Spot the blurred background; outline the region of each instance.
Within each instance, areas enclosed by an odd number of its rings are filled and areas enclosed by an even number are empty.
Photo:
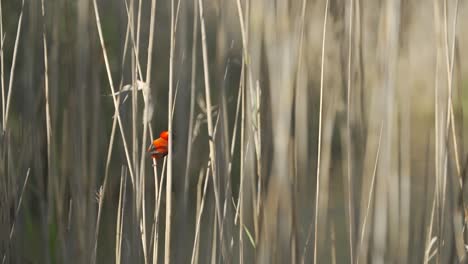
[[[466,1],[450,0],[421,1],[371,0],[235,0],[88,0],[74,1],[52,0],[4,1],[0,1],[0,84],[2,92],[0,147],[0,256],[2,263],[460,263],[466,262],[465,206],[468,196],[465,184],[468,164],[466,114],[468,107],[468,6]],[[173,147],[168,156],[154,161],[146,150],[162,130],[171,130]]]

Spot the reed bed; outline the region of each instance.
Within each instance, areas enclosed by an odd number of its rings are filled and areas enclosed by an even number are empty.
[[[467,259],[467,187],[468,162],[465,117],[468,101],[468,64],[466,59],[468,40],[468,3],[459,0],[371,1],[168,0],[76,1],[22,1],[0,1],[0,81],[2,98],[0,144],[0,258],[3,263],[389,263],[465,263]],[[164,130],[170,130],[168,156],[154,160],[147,152],[148,145]]]

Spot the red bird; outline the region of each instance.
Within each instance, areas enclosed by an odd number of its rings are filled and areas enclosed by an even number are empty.
[[[168,131],[162,131],[159,138],[155,139],[149,147],[147,151],[151,154],[152,158],[160,159],[161,158],[165,157],[168,153],[168,145],[169,135]]]

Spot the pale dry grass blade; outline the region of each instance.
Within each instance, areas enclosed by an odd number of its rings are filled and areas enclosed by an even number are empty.
[[[14,46],[12,62],[10,73],[10,77],[9,82],[8,89],[6,92],[7,97],[6,98],[6,107],[4,112],[3,127],[3,131],[6,131],[9,114],[9,110],[10,106],[12,92],[14,76],[15,72],[16,61],[17,57],[18,47],[20,36],[22,26],[23,14],[24,4],[24,0],[22,0],[21,9],[21,10],[18,21],[17,32]],[[3,46],[3,36],[1,36],[2,48]]]
[[[143,130],[141,151],[140,172],[139,178],[141,182],[140,194],[140,201],[136,201],[141,205],[141,214],[140,223],[141,237],[145,262],[148,263],[147,243],[146,242],[146,207],[145,192],[146,188],[145,179],[146,179],[145,174],[146,151],[148,126],[152,118],[153,112],[153,105],[150,92],[151,82],[151,76],[153,48],[155,25],[156,0],[152,0],[151,3],[150,27],[148,44],[147,67],[145,86],[147,91],[145,96],[145,90],[142,91],[145,103],[143,113]],[[141,0],[140,0],[139,4],[137,28],[136,55],[138,55],[139,44],[140,26],[141,4]],[[154,176],[157,180],[156,169],[154,166]],[[134,125],[136,128],[136,116],[133,120]],[[133,90],[136,95],[136,86]],[[139,61],[138,56],[135,60]],[[135,103],[135,112],[136,110],[136,101]],[[137,139],[134,140],[136,145]]]
[[[15,226],[19,213],[22,203],[24,192],[26,188],[29,178],[30,172],[30,168],[28,168],[26,175],[21,192],[20,194],[18,203],[16,207],[15,212],[13,223],[10,229],[9,236],[9,241],[11,241],[12,240],[15,229]],[[8,249],[5,249],[2,260],[2,264],[4,264],[5,263],[8,252]]]
[[[143,76],[139,59],[139,49],[136,43],[134,30],[133,27],[134,24],[133,19],[132,13],[130,9],[133,6],[128,6],[127,0],[124,0],[127,15],[128,23],[128,29],[130,34],[131,44],[131,48],[133,56],[133,63],[136,67],[136,71],[132,70],[132,78],[134,79],[132,83],[133,93],[136,86],[134,85],[136,84],[138,79],[143,81]],[[137,77],[136,78],[135,73],[137,73]]]
[[[454,150],[455,162],[460,188],[463,185],[462,180],[460,160],[458,152],[458,148],[456,131],[455,124],[453,105],[452,94],[453,89],[454,59],[457,27],[459,2],[460,1],[456,0],[455,5],[453,24],[452,30],[453,34],[451,46],[449,48],[449,37],[447,7],[447,1],[444,1],[444,17],[443,21],[444,25],[444,46],[446,63],[447,79],[448,99],[446,117],[447,122],[446,126],[446,130],[447,136],[450,127],[451,131]]]
[[[318,247],[318,221],[320,185],[321,147],[322,125],[323,96],[324,80],[324,66],[325,54],[326,32],[327,20],[328,14],[329,0],[327,0],[325,6],[325,12],[323,26],[322,43],[321,64],[320,87],[320,96],[319,117],[318,140],[317,162],[316,183],[316,199],[315,203],[314,232],[314,257],[313,264],[317,263]],[[304,256],[306,251],[304,249]]]
[[[375,209],[373,213],[372,252],[372,262],[390,261],[400,253],[398,251],[400,223],[400,210],[398,202],[400,198],[400,178],[398,174],[398,156],[396,143],[398,139],[397,135],[398,119],[396,114],[398,110],[397,98],[396,93],[398,85],[397,81],[398,75],[398,71],[401,10],[400,1],[388,1],[380,7],[380,17],[379,24],[382,30],[379,46],[377,65],[383,69],[378,75],[377,84],[379,88],[374,95],[374,105],[381,104],[379,114],[373,118],[382,120],[384,129],[382,135],[382,139],[379,166],[378,165],[375,187]],[[391,254],[391,258],[386,257]]]
[[[370,211],[373,197],[374,197],[375,186],[375,182],[380,154],[381,141],[382,137],[383,123],[381,123],[378,142],[377,149],[372,176],[367,204],[364,215],[363,222],[361,229],[361,232],[358,246],[358,250],[360,250],[361,251],[357,254],[362,256],[366,253],[361,250],[364,249],[363,243],[364,245],[364,240],[366,235],[367,221]],[[360,257],[358,256],[357,263],[359,263],[359,261]]]
[[[194,125],[195,109],[195,94],[196,84],[197,56],[197,51],[198,29],[198,9],[197,0],[193,0],[193,26],[191,60],[191,68],[190,91],[190,107],[189,120],[188,131],[187,150],[186,148],[187,156],[187,162],[185,170],[184,183],[184,193],[187,194],[189,186],[189,173],[192,157],[192,148],[193,144],[192,142]]]
[[[167,159],[164,159],[162,172],[161,173],[161,177],[160,181],[159,186],[159,192],[156,192],[156,204],[154,226],[154,234],[153,255],[153,263],[158,263],[158,259],[159,235],[159,216],[161,204],[161,200],[162,194],[163,193],[162,188],[164,181],[166,173],[165,174],[166,162]],[[155,180],[155,184],[157,184],[157,177]],[[156,185],[155,188],[158,188]]]
[[[202,187],[203,182],[203,178],[204,172],[203,170],[204,169],[200,170],[197,184],[196,213],[195,218],[196,222],[201,211],[202,196],[203,186]],[[199,248],[200,250],[199,242],[200,240],[198,235],[198,240],[194,240],[194,244],[197,243],[197,246],[192,250],[196,251],[192,254],[192,258],[196,259],[191,261],[195,264],[198,264],[199,256]],[[196,227],[197,229],[197,224]]]
[[[103,203],[104,199],[103,186],[101,186],[97,194],[98,209],[98,213],[96,221],[96,225],[94,237],[94,245],[92,254],[91,258],[91,262],[92,264],[96,263],[97,252],[98,242],[98,238],[100,227],[100,222],[102,211]]]
[[[158,261],[157,257],[158,255],[158,248],[157,238],[156,238],[158,234],[156,233],[157,229],[158,207],[157,209],[159,198],[158,200],[160,191],[161,193],[162,186],[159,185],[158,180],[158,176],[156,164],[156,160],[154,159],[153,163],[154,163],[153,167],[154,173],[155,196],[154,205],[155,203],[154,216],[152,228],[152,238],[151,236],[153,255],[153,264],[156,264]]]
[[[347,190],[348,198],[347,196],[348,204],[347,203],[348,211],[348,223],[349,241],[350,263],[353,264],[354,262],[354,228],[353,230],[354,222],[354,211],[353,203],[354,199],[353,190],[352,171],[351,152],[351,117],[350,119],[351,111],[351,89],[352,77],[351,73],[352,57],[353,24],[353,0],[350,0],[348,4],[349,6],[349,19],[348,48],[347,80],[347,109],[346,113],[347,117],[346,119],[347,141],[346,153],[347,165]]]
[[[173,86],[174,82],[173,78],[174,72],[174,61],[175,39],[175,19],[174,0],[171,0],[170,31],[170,44],[169,67],[169,83],[168,106],[168,122],[169,140],[168,144],[169,152],[167,157],[168,163],[167,170],[166,193],[166,208],[165,231],[165,247],[164,256],[165,264],[169,264],[170,262],[171,231],[172,201],[172,182],[173,178],[172,172],[173,168],[173,159],[172,161],[173,153],[173,125],[172,112],[171,114],[173,103]]]
[[[217,257],[217,223],[216,219],[217,217],[215,213],[213,216],[213,221],[212,234],[213,232],[211,251],[211,264],[216,264],[217,262],[216,255]]]
[[[151,73],[152,67],[153,51],[155,32],[155,28],[156,6],[156,0],[152,0],[151,3],[151,10],[150,25],[149,34],[148,47],[147,64],[146,81],[145,79],[146,84],[150,89],[151,85]],[[151,106],[146,106],[146,103],[145,105],[144,112],[145,110],[144,117],[145,123],[149,122],[152,119],[148,116],[152,116],[152,112],[150,115],[149,111],[152,111]],[[137,44],[139,43],[139,39],[137,36]],[[138,29],[139,27],[139,21],[138,23]],[[138,30],[138,34],[139,36],[139,32]],[[140,169],[143,169],[143,165],[142,168]]]
[[[99,14],[97,5],[96,0],[93,0],[93,3],[95,15],[99,38],[102,50],[106,68],[110,91],[111,92],[115,110],[116,110],[116,116],[120,130],[121,134],[128,166],[130,173],[132,184],[132,186],[135,186],[135,180],[134,173],[133,169],[125,136],[124,130],[120,116],[118,103],[116,98],[114,86],[108,59],[107,54],[106,48],[104,42]]]
[[[115,258],[116,264],[120,264],[121,262],[121,253],[123,233],[123,223],[125,211],[126,195],[126,188],[127,176],[126,174],[127,172],[124,166],[122,168],[120,183],[120,187],[118,205],[116,230],[115,249]]]
[[[239,263],[243,263],[244,252],[243,251],[244,244],[243,243],[243,232],[242,228],[244,225],[244,219],[243,215],[244,207],[243,191],[244,187],[245,170],[245,157],[247,157],[248,150],[249,144],[246,138],[245,122],[246,107],[245,90],[245,85],[243,84],[241,88],[242,89],[241,112],[241,120],[240,143],[240,177],[239,192],[237,205],[234,223],[237,224],[237,220],[239,216],[240,221],[239,228]],[[245,83],[244,79],[241,79],[243,83],[244,83]]]
[[[331,247],[331,262],[332,264],[336,264],[337,263],[336,258],[336,237],[335,224],[332,220],[331,227]],[[351,259],[350,261],[352,261]]]
[[[108,145],[105,165],[104,174],[104,179],[102,185],[102,198],[103,200],[106,193],[108,183],[109,169],[112,156],[112,152],[114,144],[114,141],[117,123],[117,118],[113,118],[113,121]],[[129,28],[130,24],[127,22],[127,27],[125,39],[121,66],[125,65],[125,60],[127,48],[129,33]],[[116,235],[116,246],[115,250],[116,256],[116,263],[120,263],[120,259],[121,241],[118,243],[119,236]],[[121,233],[121,229],[120,224],[123,220],[119,214],[117,220],[116,234]],[[119,90],[122,90],[123,76],[122,75],[119,86]],[[102,215],[98,214],[97,225],[99,225],[101,220],[101,216]],[[114,116],[117,115],[118,109],[115,109]],[[121,181],[123,177],[121,174]],[[119,199],[121,198],[119,192]],[[126,177],[125,179],[125,185],[126,183]],[[68,222],[70,223],[70,219]]]
[[[446,199],[448,151],[448,144],[445,143],[448,136],[449,121],[444,119],[447,114],[444,111],[444,102],[450,102],[450,94],[445,94],[446,91],[440,88],[439,81],[441,80],[439,76],[439,69],[442,64],[438,61],[443,55],[444,49],[443,20],[440,13],[439,3],[434,0],[434,21],[436,48],[436,52],[435,87],[435,128],[435,154],[436,182],[437,195],[436,204],[437,233],[435,235],[437,238],[437,252],[436,259],[438,263],[443,262],[445,255],[443,249],[444,247],[443,242],[446,238],[445,226],[446,219],[445,215],[446,209]],[[448,105],[446,109],[451,109]],[[428,256],[430,260],[433,256]]]
[[[41,0],[41,6],[43,22],[43,41],[44,63],[44,85],[45,93],[46,123],[46,127],[47,149],[47,154],[48,168],[51,168],[51,145],[52,145],[51,141],[52,135],[51,126],[50,103],[49,87],[48,72],[48,58],[47,45],[46,32],[45,11],[44,0]]]
[[[210,169],[210,165],[208,162],[208,166],[207,166],[203,190],[203,194],[201,200],[201,202],[199,206],[199,210],[197,210],[197,216],[195,230],[195,235],[194,242],[192,250],[191,264],[199,263],[198,262],[198,258],[199,246],[200,234],[201,222],[201,218],[203,213],[206,197],[206,193],[208,184]],[[202,178],[200,176],[200,184]]]
[[[436,206],[437,194],[437,185],[435,185],[434,191],[434,195],[430,216],[430,222],[428,227],[426,243],[424,253],[425,251],[423,263],[425,264],[429,263],[430,257],[430,250],[435,242],[434,238],[436,238],[437,237],[432,238],[432,235],[434,223],[434,218]]]
[[[5,119],[5,90],[4,69],[4,42],[3,21],[3,10],[1,0],[0,3],[0,81],[2,97],[2,126],[4,125],[3,122]]]
[[[205,97],[207,112],[207,122],[209,142],[210,155],[212,176],[213,180],[215,199],[215,203],[216,213],[218,221],[218,226],[221,227],[222,223],[221,224],[222,219],[220,203],[220,196],[218,188],[218,182],[215,164],[216,162],[216,155],[214,141],[213,125],[211,95],[210,80],[210,76],[208,64],[208,57],[205,21],[203,5],[203,0],[198,0],[199,10],[199,15],[201,28],[202,44],[203,65],[205,84]],[[225,245],[223,240],[222,229],[220,229],[221,245],[221,251],[224,260],[225,258]]]

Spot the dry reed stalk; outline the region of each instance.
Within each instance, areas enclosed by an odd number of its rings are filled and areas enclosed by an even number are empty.
[[[244,219],[243,215],[244,207],[243,191],[244,187],[245,170],[245,157],[247,156],[249,144],[245,137],[245,122],[246,107],[245,82],[245,74],[241,80],[242,86],[240,87],[242,96],[241,101],[241,117],[240,146],[240,177],[239,192],[236,211],[234,222],[236,225],[238,217],[239,219],[239,263],[243,264],[243,233]]]
[[[2,130],[4,130],[4,123],[3,123],[5,119],[5,90],[4,69],[4,42],[3,21],[3,13],[2,4],[0,0],[0,81],[2,97]]]
[[[201,202],[199,206],[199,210],[197,210],[197,214],[195,230],[195,235],[194,242],[192,250],[191,264],[199,263],[198,262],[199,242],[200,238],[201,218],[203,213],[206,197],[206,193],[208,184],[210,168],[211,168],[210,163],[209,161],[207,166],[203,190],[203,194],[201,200]],[[199,180],[199,184],[201,187],[202,177],[202,173],[201,171]],[[198,197],[197,200],[198,202]]]
[[[370,186],[368,199],[366,208],[363,219],[363,223],[361,228],[361,232],[358,247],[358,254],[356,262],[358,264],[361,257],[361,255],[364,260],[366,252],[364,252],[365,247],[363,246],[366,235],[367,220],[369,215],[370,209],[372,203],[372,199],[374,195],[375,187],[375,182],[380,154],[381,141],[382,137],[383,123],[381,123],[377,148],[374,165],[373,168],[372,177]]]
[[[191,60],[191,70],[190,93],[190,109],[189,118],[187,146],[186,150],[187,156],[187,162],[185,170],[184,183],[184,193],[187,194],[189,186],[189,172],[191,163],[192,151],[192,146],[193,130],[195,110],[195,100],[196,78],[197,50],[198,28],[198,9],[197,0],[193,0],[193,26]]]
[[[435,159],[437,196],[436,202],[437,214],[437,232],[435,236],[437,237],[437,248],[434,252],[438,263],[443,262],[443,242],[445,239],[445,209],[447,179],[448,145],[445,143],[448,135],[448,120],[444,120],[445,113],[443,111],[444,105],[440,103],[444,101],[442,92],[444,92],[439,86],[439,56],[442,56],[444,46],[443,27],[443,20],[440,16],[439,4],[434,0],[434,17],[435,29],[436,51],[435,93],[435,135],[436,155]],[[433,255],[428,257],[430,259],[435,256]],[[447,101],[451,101],[448,97]]]
[[[102,208],[104,199],[103,190],[103,186],[101,186],[97,194],[98,206],[98,214],[96,220],[96,225],[94,237],[94,244],[93,251],[91,257],[91,263],[94,264],[96,263],[97,251],[98,242],[98,238],[100,227],[100,221],[102,212]]]
[[[145,156],[147,141],[147,128],[150,123],[153,109],[152,108],[151,95],[149,92],[146,96],[144,109],[142,120],[143,118],[143,131],[141,153],[140,176],[142,184],[141,189],[141,203],[142,211],[140,224],[142,233],[141,237],[143,245],[143,250],[145,258],[145,263],[148,263],[148,259],[149,259],[146,247],[146,225],[145,192],[146,188],[145,181],[145,162],[147,157]],[[149,90],[151,86],[151,76],[153,47],[155,26],[156,0],[151,0],[151,8],[150,23],[147,58],[147,68],[145,84]],[[137,28],[136,55],[138,55],[139,40],[140,32],[141,8],[141,0],[140,0],[139,4]],[[154,166],[153,168],[155,180],[157,179],[157,170]],[[136,84],[133,90],[136,95]],[[142,90],[143,95],[146,92]],[[155,182],[155,187],[157,185],[156,180]],[[140,58],[136,57],[137,61]],[[135,124],[136,120],[134,120]]]
[[[15,70],[17,54],[19,40],[22,26],[22,22],[24,5],[24,0],[22,0],[21,9],[20,15],[19,16],[16,36],[13,53],[12,63],[10,71],[10,76],[8,89],[6,92],[7,97],[6,100],[6,107],[4,111],[3,128],[4,133],[6,131],[9,114],[9,110],[12,92]],[[0,36],[2,44],[2,52],[3,50],[3,45],[4,39],[3,35],[1,36]],[[4,86],[2,84],[2,90]]]
[[[454,150],[455,162],[460,187],[462,187],[463,183],[461,172],[461,168],[459,159],[457,139],[455,125],[452,96],[453,82],[454,54],[455,54],[456,30],[458,14],[458,10],[459,2],[460,1],[456,0],[454,15],[453,26],[453,33],[452,44],[449,49],[449,39],[447,9],[447,1],[444,1],[444,20],[443,18],[444,26],[444,33],[445,37],[444,40],[445,54],[447,75],[447,79],[448,99],[446,117],[447,122],[446,127],[446,134],[448,135],[449,126],[451,129],[451,131]]]
[[[382,31],[382,40],[378,45],[379,48],[377,64],[383,70],[378,74],[377,85],[381,88],[376,91],[374,105],[379,103],[383,105],[377,118],[382,118],[385,130],[382,135],[381,156],[377,173],[377,177],[375,191],[375,204],[372,239],[372,262],[391,261],[398,255],[398,244],[399,240],[398,236],[400,227],[399,216],[400,180],[398,176],[398,161],[396,143],[398,138],[396,131],[398,119],[395,117],[397,112],[396,87],[397,71],[399,55],[400,17],[401,10],[400,1],[387,1],[380,9],[381,14],[380,19],[380,24]]]
[[[136,83],[137,81],[137,68],[139,67],[134,64],[139,65],[139,49],[138,40],[135,40],[132,33],[132,46],[135,51],[135,55],[131,57],[131,75],[132,79],[131,96],[131,128],[132,150],[132,159],[135,169],[136,182],[141,182],[140,171],[138,165],[138,142],[137,121],[138,107],[137,109],[138,100]],[[135,31],[135,0],[130,0],[129,20],[131,32]],[[137,188],[135,193],[136,197],[137,218],[139,218],[140,214],[141,207],[140,198],[141,193]],[[146,252],[144,248],[143,252],[145,259],[145,264],[146,264]],[[139,35],[138,27],[136,34]],[[142,230],[140,230],[140,234],[142,235]],[[143,248],[144,247],[144,243],[142,243]]]
[[[105,168],[104,178],[102,186],[102,194],[103,200],[106,193],[109,173],[109,168],[112,155],[113,146],[114,142],[117,120],[116,118],[113,118],[113,122],[109,139],[109,144],[108,144]],[[129,34],[129,28],[130,24],[127,22],[127,28],[125,38],[121,67],[123,68],[125,61],[126,54]],[[118,253],[119,258],[118,262],[117,261],[117,254],[120,250],[117,246],[121,247],[116,240],[116,263],[118,263],[120,263],[120,252]],[[121,91],[123,84],[123,76],[121,76],[119,87],[119,91]],[[117,217],[117,233],[119,230],[119,224],[121,221],[121,219]],[[99,225],[101,220],[99,213],[96,223]],[[116,116],[118,109],[113,112]],[[68,218],[71,219],[71,213]],[[71,204],[69,207],[71,208]],[[70,223],[70,219],[68,222]],[[119,198],[120,200],[120,193]]]
[[[203,177],[204,173],[203,169],[199,171],[199,176],[197,184],[197,192],[196,213],[195,219],[196,227],[196,231],[199,226],[197,223],[198,216],[201,214],[202,202],[202,198],[204,202],[205,195],[203,192],[203,197],[202,194],[202,190],[205,193],[203,185],[202,187],[203,181]],[[194,264],[198,264],[199,252],[199,238],[200,236],[198,234],[198,239],[194,239],[194,245],[196,242],[196,248],[195,246],[192,250],[192,258],[191,262]],[[207,180],[208,176],[204,178]],[[197,234],[196,232],[194,233]]]
[[[213,234],[212,238],[211,255],[211,264],[216,264],[217,262],[216,256],[217,256],[217,218],[216,214],[213,214],[213,229],[212,227]]]
[[[233,126],[231,142],[230,147],[230,158],[228,168],[228,174],[231,175],[232,168],[232,164],[234,153],[236,143],[237,133],[239,121],[239,117],[243,88],[242,90],[243,85],[243,81],[241,81],[239,86],[237,98],[236,109],[234,121],[234,126]],[[241,75],[240,80],[243,80],[244,74],[245,73],[244,68],[245,70],[244,64],[242,64]]]
[[[217,173],[215,165],[216,161],[216,155],[214,143],[213,123],[212,112],[212,107],[210,91],[211,91],[210,84],[210,77],[208,63],[208,55],[206,37],[205,19],[204,17],[203,0],[198,0],[199,10],[199,15],[201,27],[202,45],[203,64],[205,84],[205,97],[207,112],[207,120],[209,143],[211,166],[213,180],[215,199],[215,203],[216,213],[218,221],[218,226],[221,227],[222,225],[221,221],[222,221],[218,184]],[[220,229],[221,250],[224,261],[226,257],[225,252],[225,245],[222,236],[223,229]]]
[[[139,80],[143,80],[143,75],[139,58],[139,48],[136,43],[135,34],[133,27],[133,18],[131,10],[130,11],[131,5],[129,8],[127,1],[128,0],[124,0],[127,15],[128,23],[128,29],[130,33],[132,55],[132,64],[136,64],[132,67],[132,94],[139,84],[136,83],[137,79]],[[137,70],[133,71],[133,67],[135,67],[136,65],[136,69]],[[139,76],[135,76],[136,73]],[[133,102],[132,104],[132,109],[133,107]],[[132,119],[133,121],[133,117],[132,115]],[[133,127],[133,122],[132,125]]]
[[[157,197],[156,200],[156,204],[154,226],[154,234],[153,255],[153,263],[157,263],[158,261],[158,256],[159,250],[158,252],[159,242],[159,215],[161,202],[162,192],[162,188],[164,181],[165,177],[166,160],[168,159],[164,159],[162,172],[161,173],[161,179],[159,184],[160,188],[159,187],[159,192],[156,192]],[[155,180],[155,184],[157,184],[157,177]],[[156,185],[155,188],[157,188]]]
[[[317,252],[318,240],[318,220],[319,204],[320,182],[320,172],[321,150],[322,124],[323,98],[324,76],[324,68],[325,52],[326,34],[326,30],[327,20],[328,14],[329,0],[326,1],[324,20],[323,26],[322,43],[321,63],[320,86],[320,96],[319,117],[318,140],[317,162],[316,183],[316,199],[315,203],[314,234],[314,257],[313,264],[317,263],[317,258],[318,250]],[[304,254],[305,256],[305,249]]]
[[[45,98],[46,118],[46,122],[47,154],[47,159],[49,171],[51,167],[51,135],[52,133],[51,128],[50,105],[49,87],[48,74],[48,60],[46,30],[45,13],[44,0],[41,0],[41,6],[43,22],[43,41],[44,63],[44,80]]]
[[[292,256],[291,257],[291,263],[295,263],[299,261],[299,254],[298,247],[299,243],[298,224],[300,217],[298,190],[300,185],[299,180],[300,175],[306,175],[309,169],[306,161],[308,154],[308,115],[307,106],[309,98],[303,94],[307,94],[307,87],[308,77],[306,73],[307,71],[307,65],[303,57],[306,52],[304,50],[304,39],[306,20],[306,14],[307,0],[302,0],[299,36],[299,46],[297,56],[297,64],[295,90],[295,106],[294,113],[295,123],[293,145],[294,151],[293,155],[294,171],[292,182],[293,198],[293,218],[294,232],[291,247]]]
[[[337,263],[336,258],[336,237],[335,224],[333,220],[332,219],[331,226],[331,245],[331,262],[332,264],[336,264]]]
[[[454,156],[455,156],[455,165],[458,178],[459,186],[462,192],[463,186],[463,177],[460,164],[459,149],[457,142],[457,137],[455,120],[453,106],[453,102],[452,98],[455,54],[455,46],[457,34],[457,27],[458,15],[459,1],[456,0],[454,9],[452,33],[453,34],[451,46],[449,51],[448,13],[447,1],[444,2],[444,14],[445,52],[447,75],[448,102],[447,104],[446,129],[447,141],[449,136],[449,125],[451,130]],[[459,261],[464,261],[466,254],[463,232],[463,225],[461,211],[455,211],[454,215],[452,218],[452,222],[454,230],[454,242],[456,251]],[[446,154],[448,156],[448,149]],[[448,56],[450,51],[450,57]]]
[[[126,196],[126,190],[127,174],[126,176],[127,170],[123,167],[122,167],[120,183],[118,206],[116,230],[115,249],[115,260],[116,264],[120,264],[121,262],[121,250],[123,234],[123,223],[125,210]]]
[[[159,234],[159,214],[161,199],[162,189],[166,167],[167,162],[167,158],[165,158],[163,164],[163,166],[161,174],[161,181],[159,185],[160,187],[159,193],[158,194],[157,187],[157,178],[156,159],[153,159],[153,166],[155,178],[155,186],[157,198],[157,201],[155,210],[154,233],[154,241],[155,239],[153,250],[153,261],[157,262]],[[175,110],[175,102],[172,108],[171,115],[172,119],[173,118]],[[152,131],[150,126],[150,134],[153,135]],[[177,98],[174,98],[174,103],[176,99]]]
[[[134,173],[130,157],[123,127],[120,116],[118,104],[114,90],[114,86],[111,74],[111,72],[103,37],[100,20],[99,13],[97,5],[96,0],[93,0],[93,3],[96,21],[97,28],[104,59],[106,68],[107,75],[109,83],[109,86],[113,101],[117,119],[122,138],[125,153],[127,162],[129,168],[132,184],[132,186],[135,186],[135,180]]]
[[[11,241],[12,240],[15,229],[15,225],[18,217],[22,202],[24,193],[25,190],[29,179],[30,172],[30,168],[28,168],[26,175],[21,192],[20,194],[18,203],[16,207],[13,221],[12,225],[10,229],[9,236],[9,241]],[[8,252],[9,252],[8,249],[5,249],[2,260],[2,264],[4,264],[5,263]]]
[[[235,225],[239,216],[239,263],[242,264],[244,260],[244,251],[243,249],[244,245],[243,241],[244,211],[244,201],[243,197],[244,181],[245,176],[244,173],[245,162],[244,159],[246,155],[246,151],[244,151],[244,146],[246,146],[245,135],[245,114],[246,110],[245,97],[245,74],[241,76],[240,82],[242,93],[241,119],[240,152],[240,179],[239,192],[236,212],[234,221]],[[248,58],[246,54],[247,50],[247,42],[242,9],[241,5],[240,0],[237,0],[237,7],[238,11],[242,37],[243,49],[243,62],[245,63]],[[246,74],[250,76],[252,74]],[[244,71],[244,65],[243,68]]]
[[[168,122],[169,140],[168,145],[169,149],[168,158],[167,178],[166,185],[166,206],[165,239],[165,258],[165,264],[170,264],[170,253],[171,231],[172,200],[172,178],[173,136],[173,122],[171,113],[173,102],[173,83],[174,61],[175,39],[175,27],[174,0],[171,0],[171,11],[170,46],[169,69],[169,84],[168,107]]]
[[[430,221],[429,225],[427,229],[427,238],[425,246],[423,263],[425,264],[429,263],[430,257],[431,241],[433,241],[432,234],[434,222],[434,214],[436,206],[437,194],[437,185],[435,185],[434,191],[434,195],[430,217]]]
[[[261,114],[260,110],[261,98],[261,91],[258,79],[256,81],[254,86],[252,67],[258,66],[258,62],[251,62],[253,56],[250,56],[249,51],[250,48],[248,38],[248,28],[246,28],[245,24],[249,25],[248,20],[245,19],[249,17],[248,7],[250,3],[246,0],[246,17],[244,14],[240,0],[236,1],[241,34],[243,50],[242,54],[243,60],[243,66],[246,65],[246,74],[251,98],[250,102],[253,113],[253,132],[254,146],[256,162],[257,183],[256,190],[257,194],[253,201],[255,241],[259,240],[258,239],[260,214],[262,205],[262,178],[261,145],[262,138],[261,129]]]
[[[435,51],[436,55],[434,81],[434,124],[435,136],[434,140],[435,150],[434,162],[435,172],[435,193],[434,204],[435,208],[440,209],[440,200],[441,170],[439,162],[440,160],[440,154],[439,137],[440,131],[439,108],[439,102],[438,98],[439,90],[439,51],[440,47],[439,43],[440,35],[440,17],[439,11],[438,4],[436,0],[434,0],[433,3],[434,27],[435,31],[436,49]],[[434,223],[432,219],[429,226],[429,231],[432,231]],[[425,263],[428,263],[429,259],[429,255],[425,253]],[[428,232],[428,238],[432,237],[432,232]],[[440,243],[437,243],[438,250],[440,250]],[[439,210],[437,213],[439,214]]]
[[[354,238],[354,232],[353,228],[354,224],[354,211],[353,203],[354,199],[353,190],[352,172],[351,151],[352,146],[351,139],[351,117],[350,119],[351,111],[351,88],[352,76],[351,74],[352,56],[353,24],[353,0],[349,0],[349,23],[348,46],[348,53],[347,76],[347,103],[346,120],[347,142],[346,152],[347,166],[347,190],[348,198],[347,196],[348,204],[348,219],[349,239],[350,263],[353,264],[354,262],[354,250],[353,246]]]
[[[150,242],[151,240],[152,245],[150,243],[150,249],[152,246],[153,253],[153,264],[156,264],[158,260],[157,259],[157,250],[158,252],[157,246],[158,246],[156,242],[156,229],[157,209],[158,199],[160,190],[158,182],[158,172],[157,174],[156,160],[152,161],[155,163],[153,166],[154,174],[154,178],[155,196],[154,203],[155,205],[153,223],[152,228],[152,232]]]

